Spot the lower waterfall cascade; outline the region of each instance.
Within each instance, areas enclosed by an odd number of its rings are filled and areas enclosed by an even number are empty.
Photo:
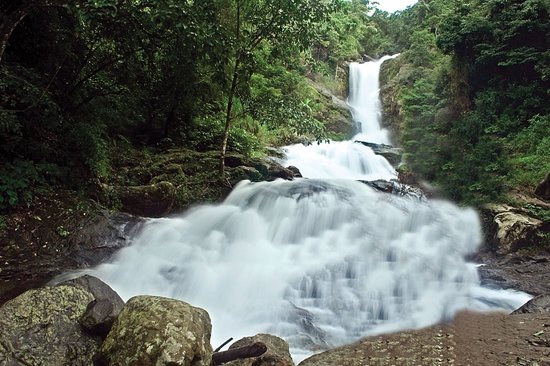
[[[458,206],[443,200],[422,200],[379,192],[358,180],[395,179],[397,175],[392,165],[365,145],[352,142],[357,140],[390,144],[387,132],[380,128],[380,108],[378,98],[378,75],[380,64],[390,57],[378,61],[350,66],[350,105],[361,130],[351,141],[287,146],[285,164],[297,166],[304,177],[291,181],[257,182],[243,181],[237,185],[222,204],[197,206],[178,216],[149,220],[131,245],[119,251],[110,262],[82,272],[101,278],[125,299],[138,294],[158,295],[179,299],[209,311],[213,327],[212,345],[217,346],[230,337],[237,339],[262,332],[277,335],[287,340],[298,360],[313,352],[354,341],[363,336],[426,326],[450,318],[461,309],[486,310],[513,310],[527,301],[531,296],[517,291],[481,287],[475,264],[464,259],[478,248],[482,240],[479,218],[475,210]]]

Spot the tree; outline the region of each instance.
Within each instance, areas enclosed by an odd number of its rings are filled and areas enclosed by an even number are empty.
[[[8,42],[14,30],[22,20],[34,10],[41,7],[63,6],[72,2],[65,0],[21,0],[17,1],[9,2],[0,6],[2,13],[0,27],[0,62],[2,61],[3,55],[8,44]]]
[[[331,12],[335,10],[339,3],[335,0],[232,0],[227,3],[227,11],[230,15],[230,22],[226,25],[232,37],[231,81],[227,95],[227,100],[224,131],[221,144],[219,168],[220,179],[225,183],[225,157],[231,124],[233,117],[234,100],[238,91],[239,79],[253,72],[254,52],[263,41],[278,45],[297,46],[305,49],[315,35],[315,25],[326,19]]]

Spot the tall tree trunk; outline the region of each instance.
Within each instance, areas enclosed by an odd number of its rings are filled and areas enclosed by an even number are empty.
[[[223,135],[222,142],[220,157],[219,168],[219,175],[221,183],[226,183],[225,174],[225,160],[227,144],[228,140],[232,117],[232,111],[234,98],[236,91],[238,79],[238,73],[240,65],[240,55],[238,55],[235,61],[232,82],[228,97],[228,101],[226,113],[224,133]]]
[[[1,16],[0,31],[0,62],[1,62],[9,40],[14,30],[21,21],[29,14],[33,7],[31,3],[24,1],[21,5],[12,12]]]
[[[230,185],[226,179],[225,174],[225,161],[226,151],[232,117],[232,112],[234,97],[237,89],[239,68],[241,61],[242,53],[240,41],[241,41],[240,28],[241,17],[240,10],[241,12],[240,0],[237,0],[236,29],[236,40],[237,48],[231,86],[228,96],[228,101],[226,113],[225,125],[221,148],[219,166],[219,179],[222,184]]]
[[[0,27],[0,64],[1,62],[10,38],[14,30],[17,26],[34,8],[54,6],[62,6],[68,3],[68,0],[23,0],[19,6],[9,14],[2,14],[0,20],[1,20]],[[76,3],[80,1],[72,1]]]

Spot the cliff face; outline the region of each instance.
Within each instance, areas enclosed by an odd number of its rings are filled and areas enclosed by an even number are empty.
[[[411,66],[405,63],[401,58],[398,57],[385,62],[381,65],[380,76],[380,96],[382,104],[382,125],[390,130],[394,143],[400,145],[402,123],[404,119],[403,110],[402,106],[398,97],[400,90],[407,85],[407,79],[410,75],[411,71]]]

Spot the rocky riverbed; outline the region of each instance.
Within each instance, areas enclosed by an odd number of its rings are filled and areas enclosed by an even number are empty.
[[[71,192],[58,192],[37,199],[32,207],[19,209],[7,217],[8,229],[0,233],[2,248],[0,252],[0,305],[29,289],[40,289],[23,296],[34,300],[61,299],[61,308],[50,309],[44,305],[19,305],[24,307],[46,309],[44,315],[48,320],[54,314],[66,314],[60,317],[72,324],[73,333],[57,338],[71,352],[59,351],[68,355],[71,364],[79,364],[76,359],[95,360],[97,364],[117,364],[105,357],[115,352],[109,348],[102,357],[100,351],[108,331],[101,334],[93,333],[92,341],[86,340],[83,346],[73,344],[73,340],[88,339],[80,328],[84,319],[94,318],[94,311],[112,307],[84,290],[61,294],[59,288],[39,288],[56,275],[70,269],[89,267],[107,259],[120,248],[129,245],[131,237],[140,229],[143,219],[133,215],[109,210],[94,200],[84,200]],[[547,314],[511,316],[503,314],[487,315],[465,313],[459,315],[454,322],[420,330],[367,338],[355,344],[327,352],[304,361],[303,365],[342,365],[341,360],[347,360],[345,365],[366,364],[372,365],[401,364],[422,365],[426,364],[487,365],[509,364],[524,365],[544,365],[548,360],[548,325],[550,321]],[[550,293],[549,268],[550,256],[545,246],[530,246],[539,234],[548,228],[545,222],[532,224],[523,218],[528,211],[511,209],[501,206],[484,211],[485,227],[489,228],[487,244],[480,252],[472,255],[471,260],[481,264],[479,270],[482,283],[487,286],[516,289],[535,295]],[[272,179],[276,177],[291,178],[298,173],[274,164],[246,166],[240,157],[230,157],[229,167],[240,178]],[[16,359],[33,348],[25,343],[18,349],[15,341],[0,341],[0,361]],[[11,325],[4,322],[2,328],[21,331],[20,335],[1,336],[27,338],[26,332],[32,332],[43,325]],[[7,303],[2,311],[6,314],[17,314],[17,299]],[[183,159],[184,153],[164,155],[164,167],[174,159]],[[171,347],[181,341],[162,342],[155,338],[160,347]],[[157,180],[149,178],[134,182],[146,186]],[[41,355],[24,362],[31,364],[40,364]],[[38,331],[35,341],[43,343],[42,335]],[[170,204],[171,210],[184,208],[174,203]],[[21,320],[35,315],[27,313],[20,315]],[[141,167],[135,167],[136,177],[140,177]],[[519,217],[518,224],[509,218],[515,215]],[[245,365],[262,365],[251,361]],[[290,365],[287,357],[282,365]],[[132,212],[132,204],[125,208]],[[126,348],[134,347],[131,342]],[[269,357],[263,361],[271,362]]]

